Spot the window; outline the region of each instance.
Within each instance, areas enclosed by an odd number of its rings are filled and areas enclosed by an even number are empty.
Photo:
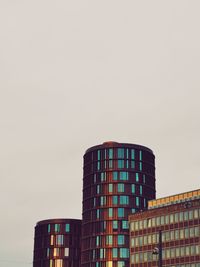
[[[118,160],[118,168],[120,169],[124,168],[124,160]]]
[[[143,181],[144,185],[146,182],[146,177],[144,173],[143,175]]]
[[[117,185],[117,188],[118,192],[124,192],[124,184],[120,183]]]
[[[59,256],[59,248],[54,248],[53,251],[53,256],[55,257]]]
[[[113,262],[111,261],[107,261],[106,263],[106,267],[113,267]]]
[[[139,197],[136,197],[136,206],[139,207]]]
[[[134,193],[135,195],[135,184],[132,184],[131,187],[133,195]]]
[[[113,222],[113,230],[117,230],[118,228],[118,222],[119,221],[115,220]]]
[[[56,259],[55,262],[55,267],[63,267],[63,260],[61,259]]]
[[[109,149],[109,159],[113,159],[113,149]]]
[[[135,158],[135,150],[133,149],[131,149],[131,159],[134,160]]]
[[[100,217],[100,210],[98,208],[96,211],[96,218],[99,219]]]
[[[56,244],[59,245],[63,245],[64,243],[64,236],[62,235],[57,235],[56,238]]]
[[[55,226],[55,232],[59,232],[60,230],[60,224],[55,224],[54,228]]]
[[[50,253],[50,248],[47,248],[47,257],[49,257]]]
[[[100,150],[97,151],[97,156],[98,160],[102,159],[100,157],[101,152],[100,154]]]
[[[117,239],[118,245],[124,245],[125,244],[125,240],[124,235],[118,235]]]
[[[116,181],[118,180],[118,174],[115,170],[115,172],[113,172],[113,180]]]
[[[113,243],[113,236],[111,235],[107,235],[106,238],[106,245],[112,245]]]
[[[122,222],[122,229],[129,229],[129,226],[128,221],[124,220]]]
[[[142,171],[142,162],[140,162],[139,165],[139,170]]]
[[[113,208],[108,208],[108,216],[110,219],[113,215]]]
[[[134,169],[135,169],[135,161],[131,161],[131,168]]]
[[[140,195],[144,194],[143,193],[143,188],[141,184],[140,186]]]
[[[136,182],[139,182],[139,174],[137,172],[135,175]]]
[[[118,218],[123,217],[124,217],[124,208],[118,208]]]
[[[118,158],[124,158],[124,149],[122,148],[118,148],[117,150],[117,154]]]
[[[142,151],[140,149],[139,154],[139,159],[141,162],[142,158]]]
[[[54,236],[52,235],[51,234],[50,245],[54,245]]]
[[[51,225],[49,223],[48,225],[48,233],[50,233],[51,229]]]
[[[97,185],[96,189],[97,187],[97,194],[100,194],[100,185]]]
[[[120,248],[120,258],[128,258],[129,256],[129,250],[126,248]]]
[[[67,257],[69,256],[69,248],[65,248],[64,251],[64,256]]]
[[[119,175],[119,179],[124,181],[128,180],[128,172],[120,172]]]
[[[125,267],[125,262],[123,261],[118,261],[117,263],[117,267]]]
[[[66,224],[65,227],[65,232],[70,232],[70,224]]]
[[[118,256],[118,249],[117,248],[113,248],[112,251],[112,256],[113,258],[117,258]]]
[[[113,191],[113,184],[109,184],[108,189],[109,193],[112,193]]]
[[[129,203],[129,197],[127,196],[120,196],[120,204],[123,205],[128,205]]]
[[[118,196],[112,196],[112,203],[113,205],[117,205],[118,203]]]
[[[96,246],[99,246],[100,242],[100,236],[96,236]]]

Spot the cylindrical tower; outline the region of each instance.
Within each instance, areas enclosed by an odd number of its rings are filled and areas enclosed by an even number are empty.
[[[38,222],[35,228],[34,251],[33,267],[80,267],[80,247],[81,225],[81,220],[71,219],[51,219]]]
[[[155,169],[154,162],[155,158],[153,152],[149,149],[143,146],[137,145],[112,142],[106,142],[101,145],[95,146],[87,150],[84,156],[83,193],[83,211],[81,251],[81,267],[129,267],[129,236],[128,215],[147,208],[147,201],[155,198]]]

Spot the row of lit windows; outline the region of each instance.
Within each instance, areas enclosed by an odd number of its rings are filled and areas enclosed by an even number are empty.
[[[163,242],[167,242],[182,239],[192,238],[195,237],[199,237],[200,233],[200,226],[195,226],[197,227],[192,227],[181,229],[174,230],[162,232],[162,240]],[[158,243],[158,234],[149,234],[151,235],[146,235],[138,237],[132,237],[131,240],[131,247],[148,245]]]
[[[131,176],[131,180],[134,179],[135,179],[135,182],[139,182],[139,173],[130,173],[125,171],[121,171],[117,172],[118,171],[114,171],[112,172],[101,172],[96,174],[95,172],[94,177],[94,183],[100,182],[104,182],[111,179],[114,181],[128,181],[129,179],[130,174]],[[142,177],[142,181],[145,185],[146,179],[146,177],[144,173]],[[133,176],[134,174],[134,178]]]
[[[157,217],[147,219],[138,221],[134,221],[130,223],[130,227],[131,231],[135,231],[144,229],[149,227],[149,228],[158,226],[172,224],[190,220],[192,220],[200,218],[200,210],[197,209],[193,210],[174,213],[169,215],[165,215]]]
[[[60,233],[58,232],[62,231],[61,227],[63,227],[63,225],[59,224],[49,224],[48,223],[47,228],[48,233],[53,232]],[[64,225],[64,231],[67,233],[70,232],[70,223],[69,225],[68,223]]]
[[[105,192],[102,192],[102,188],[103,189],[109,193],[124,193],[125,191],[125,186],[127,186],[123,183],[119,183],[115,184],[109,183],[111,184],[106,184],[107,188],[103,187],[104,186],[100,184],[96,186],[96,194],[101,194]],[[131,188],[131,193],[135,194],[136,193],[136,189],[140,188],[139,189],[139,194],[142,195],[143,193],[143,187],[142,185],[128,184],[129,188]],[[106,189],[108,190],[105,190]]]
[[[105,248],[101,248],[99,249],[93,249],[92,252],[92,256],[93,260],[100,259],[105,259],[107,258],[107,254],[111,255],[110,251],[112,251],[112,256],[113,260],[115,258],[129,258],[129,249],[127,248],[113,248],[110,250]],[[106,252],[109,251],[109,253]]]
[[[186,246],[178,247],[163,249],[162,252],[162,256],[163,260],[173,258],[171,259],[182,257],[187,257],[199,255],[200,251],[200,246],[198,245],[189,245],[191,246]],[[152,255],[152,251],[148,251],[148,252],[135,253],[131,255],[130,259],[133,264],[156,260],[157,256],[153,254]]]
[[[110,149],[98,150],[97,153],[97,158],[98,160],[107,159],[112,159],[116,157],[119,158],[130,158],[134,160],[135,158],[136,153],[135,149],[122,148],[118,148],[114,151],[112,148],[108,148]],[[142,152],[140,149],[139,154],[139,160],[142,160]],[[115,151],[115,155],[114,154]]]
[[[124,245],[125,243],[125,236],[123,235],[107,235],[103,236],[96,236],[96,246],[99,247],[97,246],[111,245],[115,244],[120,245]],[[116,226],[117,225],[113,226],[116,227]]]
[[[133,169],[137,169],[141,171],[143,170],[143,162],[139,162],[131,160],[132,161],[128,160],[119,159],[117,160],[110,160],[100,161],[94,162],[92,166],[94,170],[99,170],[97,171],[104,169],[111,169],[115,168],[122,169],[129,169],[129,168]]]
[[[47,257],[53,257],[51,256],[56,257],[61,257],[65,256],[63,257],[68,257],[69,255],[69,248],[51,248],[53,249],[47,248]]]
[[[61,259],[56,259],[54,260],[50,260],[50,264],[49,267],[64,267],[63,260]]]
[[[112,266],[121,267],[125,267],[125,262],[123,261],[118,261],[114,263],[113,261],[107,261],[105,266],[104,263],[105,262],[96,262],[96,267],[106,267],[104,266],[109,267],[114,267]]]

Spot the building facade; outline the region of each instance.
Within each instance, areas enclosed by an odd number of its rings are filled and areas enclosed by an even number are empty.
[[[38,222],[35,228],[34,250],[34,254],[33,267],[80,267],[80,247],[81,225],[81,220],[69,219],[51,219]]]
[[[128,215],[135,212],[146,208],[148,200],[155,198],[155,158],[153,152],[148,148],[139,145],[111,142],[107,142],[91,148],[87,150],[84,156],[83,191],[83,200],[81,254],[81,267],[129,267],[129,234]]]
[[[200,190],[193,191],[176,195],[154,200],[148,202],[148,211],[140,212],[134,215],[130,215],[129,219],[130,227],[130,267],[140,267],[164,266],[177,267],[200,267]],[[159,260],[159,252],[160,254],[160,265],[158,264]],[[159,235],[160,237],[160,243],[159,240]]]

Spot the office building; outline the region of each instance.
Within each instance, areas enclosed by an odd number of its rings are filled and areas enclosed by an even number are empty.
[[[35,228],[34,253],[33,267],[80,267],[80,247],[81,225],[81,220],[71,219],[51,219],[38,222]]]
[[[83,191],[82,235],[81,248],[81,267],[129,267],[129,234],[128,215],[135,212],[146,209],[148,200],[155,198],[155,167],[154,162],[155,158],[153,153],[149,148],[139,145],[111,142],[107,142],[88,149],[84,156]]]
[[[148,204],[148,210],[129,216],[130,230],[130,267],[137,267],[165,266],[176,267],[200,267],[200,190],[195,190],[193,191],[184,193],[149,201]]]

